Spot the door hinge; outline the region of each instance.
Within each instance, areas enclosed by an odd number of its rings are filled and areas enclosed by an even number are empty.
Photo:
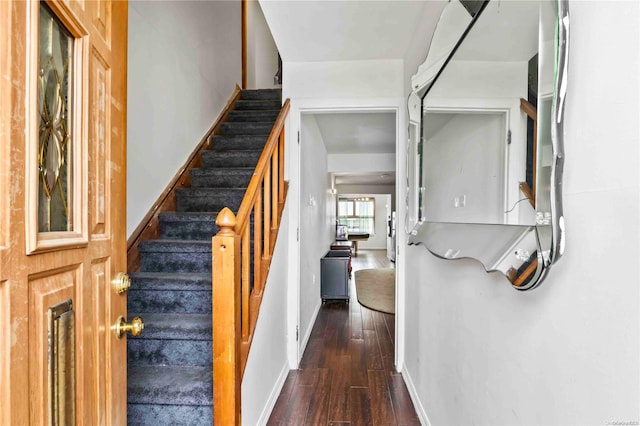
[[[298,131],[297,134],[297,141],[299,145],[300,143],[300,131]]]
[[[300,340],[299,339],[299,326],[296,326],[296,341]]]
[[[297,235],[296,234],[297,241],[300,241],[300,231],[299,226],[296,231],[296,233]]]
[[[507,133],[507,144],[510,145],[512,141],[512,133],[510,129],[509,129]]]

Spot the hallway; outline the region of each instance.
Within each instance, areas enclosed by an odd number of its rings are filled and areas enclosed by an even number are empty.
[[[353,277],[350,281],[350,303],[330,302],[322,306],[315,323],[299,369],[290,371],[270,418],[268,425],[416,425],[420,424],[402,377],[394,369],[394,346],[395,316],[368,309],[358,304]],[[360,269],[393,267],[386,257],[386,250],[361,250],[352,258],[353,272]]]

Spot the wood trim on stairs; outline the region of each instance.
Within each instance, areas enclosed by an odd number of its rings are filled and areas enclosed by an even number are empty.
[[[158,216],[161,212],[176,210],[175,194],[176,189],[190,186],[190,177],[189,170],[200,167],[201,163],[200,152],[210,148],[211,136],[221,134],[221,124],[226,121],[229,113],[235,109],[235,104],[241,94],[241,89],[237,84],[234,91],[214,123],[193,151],[185,163],[179,170],[142,220],[127,241],[127,272],[139,272],[140,258],[138,250],[139,243],[145,240],[159,238],[159,223]]]
[[[247,89],[247,0],[241,0],[241,37],[242,73],[242,89]]]

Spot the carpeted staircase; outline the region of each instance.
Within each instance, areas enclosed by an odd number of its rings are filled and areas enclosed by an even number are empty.
[[[191,170],[191,188],[176,189],[177,211],[160,213],[160,239],[143,241],[138,247],[140,255],[140,272],[131,273],[132,286],[128,293],[128,317],[141,316],[145,325],[144,332],[136,338],[128,337],[128,425],[211,425],[213,420],[212,409],[211,242],[211,237],[218,231],[215,221],[218,212],[226,206],[237,212],[255,167],[281,106],[281,91],[273,89],[243,91],[234,111],[229,112],[229,120],[222,124],[222,134],[212,137],[211,150],[202,152],[202,168]]]

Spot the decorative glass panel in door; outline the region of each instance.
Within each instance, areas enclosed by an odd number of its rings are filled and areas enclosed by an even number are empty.
[[[38,85],[38,113],[39,117],[38,138],[38,169],[39,179],[38,202],[38,232],[71,231],[73,226],[72,207],[72,151],[71,122],[73,103],[73,83],[72,79],[74,39],[45,3],[40,2]]]

